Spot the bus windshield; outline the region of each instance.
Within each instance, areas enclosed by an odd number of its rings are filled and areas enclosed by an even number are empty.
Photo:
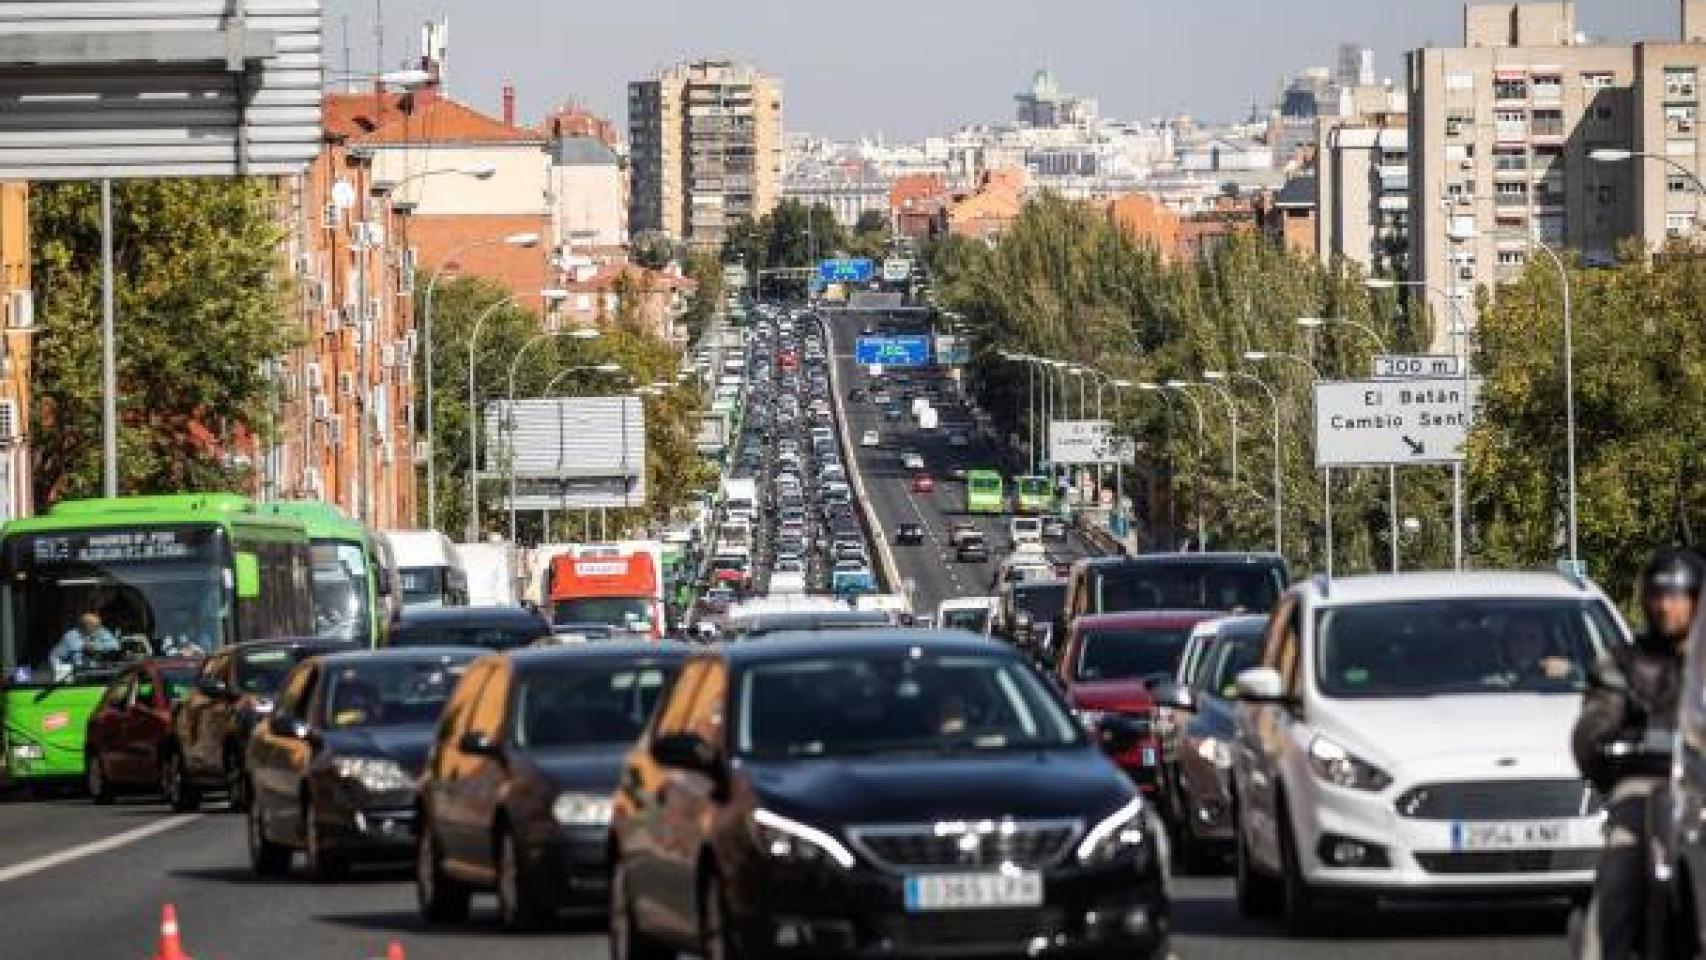
[[[6,542],[7,561],[12,571],[12,644],[5,646],[7,673],[17,680],[54,678],[53,650],[91,614],[99,620],[88,653],[60,666],[60,671],[94,669],[127,659],[185,651],[192,645],[208,652],[224,643],[229,635],[226,550],[217,527],[179,526],[13,535]]]
[[[317,539],[312,542],[312,577],[314,604],[315,636],[323,638],[368,641],[371,624],[369,578],[366,552],[359,542]]]

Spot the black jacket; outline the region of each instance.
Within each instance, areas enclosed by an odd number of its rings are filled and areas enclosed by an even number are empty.
[[[1600,660],[1591,673],[1581,712],[1572,734],[1572,746],[1580,771],[1601,791],[1609,793],[1618,780],[1617,771],[1604,758],[1600,748],[1616,739],[1644,733],[1651,724],[1667,729],[1676,723],[1684,662],[1678,645],[1644,635],[1634,644],[1615,647]]]

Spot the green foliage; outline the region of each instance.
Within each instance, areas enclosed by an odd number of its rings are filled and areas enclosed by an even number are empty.
[[[537,315],[504,303],[507,291],[488,280],[464,278],[441,283],[434,295],[432,352],[437,384],[435,403],[438,515],[431,523],[460,537],[467,526],[469,499],[469,340],[481,315],[474,360],[477,411],[508,396],[510,371],[514,368],[516,397],[540,397],[551,386],[551,396],[611,395],[656,381],[673,381],[678,358],[674,348],[644,330],[636,316],[618,315],[597,340],[584,341],[565,335],[539,339],[543,328]],[[648,400],[648,503],[644,509],[612,512],[613,529],[637,528],[652,520],[666,518],[708,481],[693,445],[698,413],[698,396],[689,389],[671,389],[665,396]],[[489,479],[481,489],[481,532],[507,532],[507,513],[500,509],[502,491]],[[611,374],[592,371],[564,373],[568,368],[618,363],[625,373]],[[528,516],[522,535],[533,540],[541,535],[536,519]],[[578,538],[581,528],[558,523],[556,536],[571,528]],[[625,306],[636,299],[623,297]]]
[[[119,390],[119,482],[125,494],[243,488],[254,468],[229,456],[237,439],[270,433],[271,390],[263,365],[297,345],[279,275],[280,230],[276,196],[262,179],[167,179],[118,182],[114,186],[115,319]],[[35,346],[33,441],[37,503],[99,493],[101,472],[100,334],[102,277],[99,188],[89,183],[40,184],[31,191],[31,223],[39,332]]]
[[[696,342],[704,329],[716,316],[722,305],[725,295],[721,262],[712,254],[703,251],[692,254],[688,259],[684,271],[685,275],[696,283],[696,287],[681,321],[686,330],[689,342]]]
[[[850,253],[851,238],[835,217],[832,209],[822,203],[809,208],[791,199],[782,201],[775,209],[758,220],[744,219],[731,227],[723,249],[723,261],[744,263],[763,297],[804,296],[806,280],[761,275],[760,271],[781,268],[807,268],[821,259]]]

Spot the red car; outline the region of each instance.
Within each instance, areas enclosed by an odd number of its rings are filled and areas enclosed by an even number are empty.
[[[935,483],[933,477],[927,473],[917,473],[912,480],[912,491],[918,493],[929,493],[935,491]]]
[[[1222,617],[1226,614],[1208,611],[1143,611],[1079,616],[1072,624],[1056,669],[1072,707],[1086,725],[1092,727],[1108,713],[1136,718],[1148,731],[1133,749],[1111,757],[1146,793],[1156,790],[1160,759],[1160,741],[1156,725],[1157,706],[1145,682],[1149,677],[1172,677],[1193,627],[1203,621]]]
[[[187,694],[202,663],[198,658],[161,658],[142,661],[129,667],[109,685],[89,721],[86,737],[86,772],[88,791],[97,804],[110,803],[120,792],[149,792],[160,788],[165,773],[162,746],[170,737],[173,707]]]

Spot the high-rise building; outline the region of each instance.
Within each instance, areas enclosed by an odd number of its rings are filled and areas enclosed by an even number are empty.
[[[1498,3],[1466,6],[1464,46],[1413,50],[1408,56],[1411,250],[1411,276],[1430,287],[1438,347],[1448,347],[1454,321],[1473,322],[1474,290],[1516,277],[1541,245],[1572,250],[1588,262],[1610,260],[1621,242],[1634,236],[1655,247],[1673,235],[1693,235],[1700,198],[1687,178],[1670,172],[1657,158],[1615,164],[1594,161],[1592,153],[1601,149],[1629,150],[1669,160],[1699,173],[1698,78],[1706,62],[1706,0],[1682,0],[1682,42],[1619,44],[1588,44],[1578,29],[1573,2]]]
[[[1340,99],[1350,110],[1339,116],[1319,118],[1315,154],[1319,188],[1318,196],[1316,248],[1324,261],[1342,257],[1360,264],[1368,273],[1383,275],[1407,272],[1410,177],[1406,105],[1403,96],[1377,86],[1358,86]]]
[[[1016,119],[1020,124],[1036,128],[1052,128],[1090,124],[1097,118],[1097,104],[1095,100],[1062,93],[1053,73],[1043,68],[1034,72],[1030,89],[1015,95]]]
[[[773,209],[779,200],[785,150],[782,132],[783,98],[780,81],[763,74],[750,65],[726,60],[701,60],[674,66],[652,79],[632,82],[629,87],[630,158],[631,179],[629,229],[635,234],[654,229],[697,245],[719,245],[730,226],[745,217],[759,217]]]

